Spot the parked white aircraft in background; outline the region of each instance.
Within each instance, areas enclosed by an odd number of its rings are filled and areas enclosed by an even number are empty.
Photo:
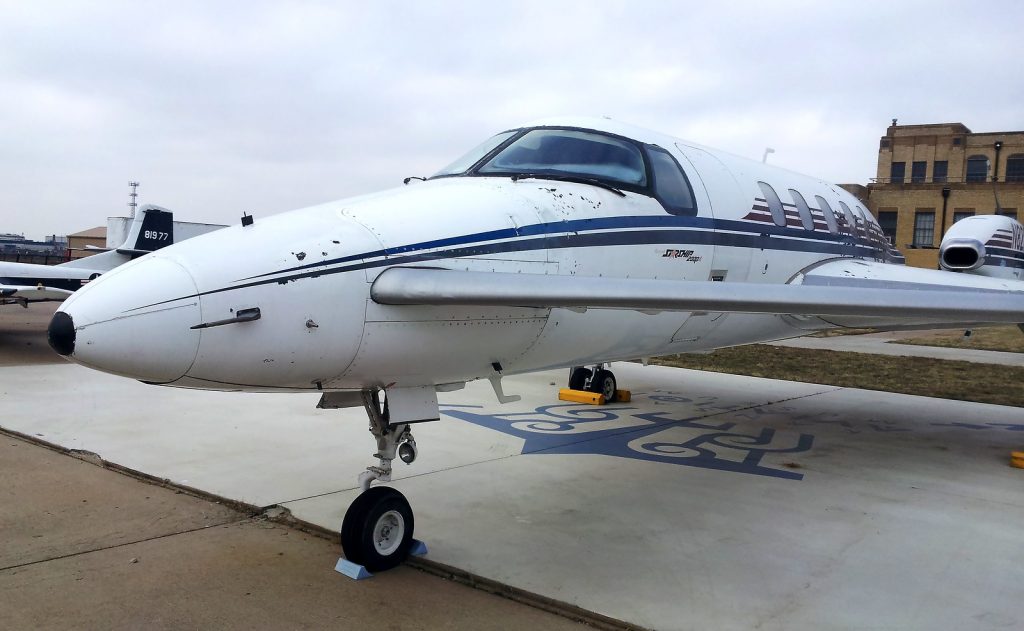
[[[964,218],[959,221],[948,230],[940,246],[940,264],[945,270],[962,271],[999,278],[1024,280],[1024,265],[1021,260],[1024,249],[1024,226],[1010,217],[998,215],[983,215]]]
[[[122,264],[142,255],[174,243],[173,214],[169,210],[153,205],[146,205],[141,208],[134,218],[125,242],[118,248],[53,266],[11,262],[0,262],[0,304],[18,303],[26,307],[31,302],[62,301],[90,281]]]
[[[602,391],[612,399],[617,385],[605,362],[782,339],[835,327],[903,327],[1024,321],[1024,283],[1015,280],[905,267],[871,215],[847,191],[823,181],[604,119],[559,119],[503,131],[423,183],[258,220],[181,243],[114,270],[67,300],[51,321],[49,337],[55,350],[82,365],[160,385],[234,391],[324,391],[320,407],[366,406],[380,461],[359,477],[364,491],[348,510],[341,532],[346,557],[373,570],[394,566],[408,554],[413,529],[413,512],[400,492],[370,483],[388,481],[395,455],[410,463],[417,454],[411,424],[439,419],[436,392],[459,389],[469,380],[489,378],[500,401],[515,400],[501,391],[502,375],[572,366],[571,386]],[[1007,266],[1024,267],[1024,248],[999,242]]]

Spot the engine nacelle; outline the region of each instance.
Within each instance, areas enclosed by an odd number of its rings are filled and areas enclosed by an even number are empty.
[[[940,264],[943,269],[1001,278],[1024,279],[1024,226],[1011,217],[999,215],[982,215],[969,217],[959,221],[948,230],[940,246]]]

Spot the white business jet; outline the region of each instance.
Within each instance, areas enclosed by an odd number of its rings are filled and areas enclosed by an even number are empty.
[[[0,262],[0,304],[20,304],[25,307],[32,302],[62,301],[87,283],[118,266],[142,255],[174,243],[173,214],[169,210],[153,205],[146,205],[141,208],[134,218],[125,241],[120,247],[54,266],[11,262]]]
[[[379,459],[358,478],[363,491],[345,515],[340,538],[347,558],[375,571],[396,565],[409,553],[414,514],[401,492],[371,482],[389,482],[394,457],[410,463],[417,455],[412,426],[439,418],[437,393],[460,389],[470,380],[489,379],[500,402],[515,400],[500,384],[504,375],[572,366],[570,385],[614,397],[617,385],[607,362],[775,340],[838,327],[909,327],[942,324],[970,325],[1024,321],[1024,283],[1015,279],[906,267],[861,202],[833,184],[609,120],[572,118],[545,121],[501,132],[425,181],[376,194],[294,211],[205,235],[156,252],[106,274],[66,301],[50,323],[49,339],[56,351],[81,365],[159,385],[226,391],[323,392],[319,407],[365,406]],[[1024,266],[1024,252],[1004,246],[1005,265]]]

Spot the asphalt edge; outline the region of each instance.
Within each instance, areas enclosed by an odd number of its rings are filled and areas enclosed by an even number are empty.
[[[337,543],[338,534],[334,531],[294,517],[288,509],[277,504],[262,507],[229,498],[123,466],[106,460],[94,452],[68,448],[36,436],[0,426],[0,434],[27,442],[158,487],[170,489],[203,500],[226,506],[252,518],[262,518]],[[578,607],[574,605],[509,585],[451,566],[421,557],[411,557],[404,563],[414,569],[482,591],[604,631],[650,631],[645,628]]]

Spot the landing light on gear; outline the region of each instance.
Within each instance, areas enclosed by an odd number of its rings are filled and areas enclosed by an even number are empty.
[[[415,441],[410,440],[401,444],[398,449],[398,454],[400,458],[404,463],[409,464],[413,463],[418,455],[418,451],[415,444]]]

